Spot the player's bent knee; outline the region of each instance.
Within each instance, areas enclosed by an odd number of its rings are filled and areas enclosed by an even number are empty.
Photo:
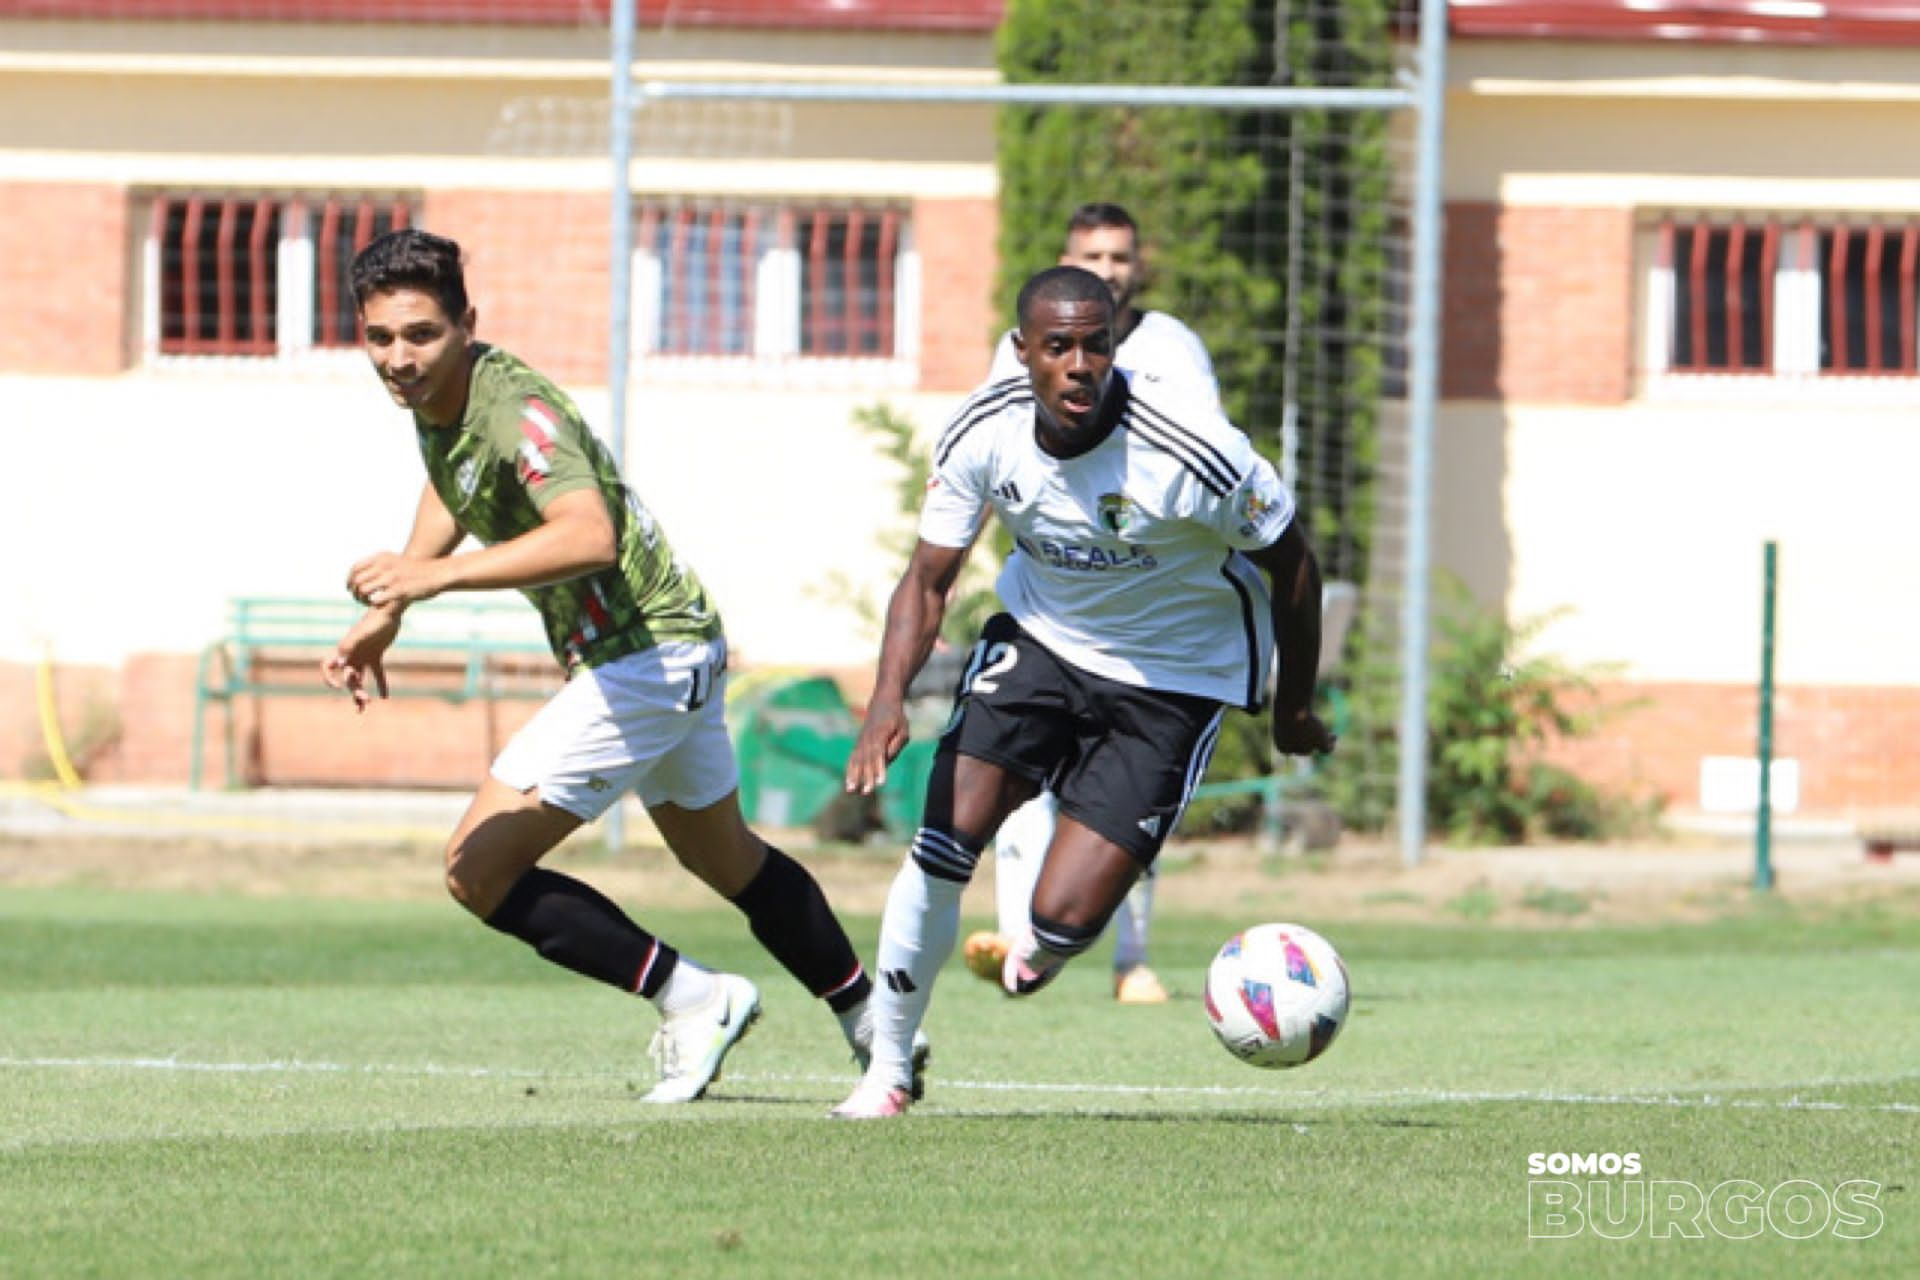
[[[458,850],[450,850],[447,862],[445,884],[450,896],[466,910],[482,920],[486,919],[505,897],[520,872],[515,868],[509,875],[504,868],[484,864],[484,860]]]
[[[473,887],[462,879],[455,867],[450,865],[444,875],[444,883],[449,895],[454,901],[473,914],[483,915],[474,908]]]
[[[453,900],[475,916],[484,919],[493,904],[489,902],[483,903],[482,887],[469,877],[469,869],[463,867],[457,858],[449,858],[444,880],[446,888]]]
[[[970,883],[985,844],[980,839],[961,833],[924,825],[914,834],[909,853],[911,860],[930,876],[963,884]]]
[[[1030,922],[1035,940],[1049,951],[1066,958],[1075,957],[1092,947],[1099,937],[1104,927],[1105,921],[1090,925],[1078,925],[1053,918],[1036,911],[1030,914]]]

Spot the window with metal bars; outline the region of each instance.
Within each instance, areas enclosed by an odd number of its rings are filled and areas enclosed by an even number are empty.
[[[358,345],[357,313],[347,285],[347,267],[356,253],[380,233],[410,224],[410,203],[392,198],[248,196],[232,194],[168,194],[153,197],[149,222],[146,324],[149,350],[164,355],[273,356],[314,348],[349,348]]]
[[[637,313],[640,350],[646,355],[708,357],[890,359],[898,353],[899,285],[902,255],[908,252],[906,215],[896,208],[843,205],[813,207],[719,202],[710,204],[644,203],[636,207]]]
[[[1663,371],[1678,374],[1737,374],[1914,376],[1920,373],[1915,344],[1920,322],[1920,218],[1859,219],[1717,216],[1661,219],[1658,229],[1653,321],[1660,338],[1655,361],[1664,356]]]
[[[811,356],[887,356],[893,351],[893,257],[898,243],[898,215],[890,211],[870,213],[858,209],[808,212],[795,218],[795,240],[801,248],[801,354]]]

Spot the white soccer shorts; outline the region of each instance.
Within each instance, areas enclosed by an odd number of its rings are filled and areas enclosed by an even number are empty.
[[[513,737],[492,765],[492,776],[522,793],[537,787],[541,799],[590,823],[631,790],[650,808],[667,802],[692,811],[707,808],[738,788],[738,767],[724,718],[726,650],[724,639],[708,643],[670,642],[596,668],[582,669]]]

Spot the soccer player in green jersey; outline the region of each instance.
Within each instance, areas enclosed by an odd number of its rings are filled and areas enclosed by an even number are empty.
[[[680,559],[571,402],[553,383],[504,350],[478,342],[457,243],[407,228],[376,238],[352,262],[350,277],[371,362],[397,404],[410,410],[428,476],[404,551],[372,555],[351,566],[347,588],[368,609],[322,665],[327,684],[349,691],[358,710],[388,693],[382,656],[400,632],[407,606],[446,592],[518,588],[536,607],[569,681],[502,750],[446,845],[446,879],[453,898],[489,926],[527,942],[546,960],[651,1000],[662,1016],[651,1049],[661,1076],[647,1100],[674,1104],[699,1098],[760,1011],[760,993],[744,977],[707,970],[638,925],[610,900],[577,879],[536,865],[562,840],[633,789],[680,863],[746,914],[753,934],[812,994],[828,1002],[863,1068],[870,1052],[869,979],[813,875],[747,829],[737,801],[738,772],[723,716],[727,649],[721,622],[699,580]],[[482,546],[457,552],[469,534]]]

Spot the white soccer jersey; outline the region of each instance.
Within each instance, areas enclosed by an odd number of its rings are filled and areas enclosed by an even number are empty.
[[[1006,610],[1047,649],[1082,670],[1134,686],[1201,696],[1254,710],[1262,704],[1272,648],[1270,605],[1263,574],[1238,552],[1272,545],[1293,520],[1294,499],[1246,437],[1195,391],[1116,369],[1111,394],[1125,396],[1119,424],[1099,446],[1076,458],[1059,460],[1041,450],[1035,436],[1035,400],[1023,369],[1021,377],[985,384],[969,397],[938,438],[918,532],[923,541],[946,548],[970,544],[989,505],[1014,534],[1016,546],[997,583]]]
[[[1202,391],[1216,409],[1220,404],[1218,385],[1207,349],[1199,337],[1182,322],[1165,312],[1143,311],[1140,322],[1115,351],[1114,364],[1154,379],[1189,383],[1192,388]],[[1020,361],[1009,329],[996,346],[988,378],[990,383],[1027,376],[1025,367]]]

